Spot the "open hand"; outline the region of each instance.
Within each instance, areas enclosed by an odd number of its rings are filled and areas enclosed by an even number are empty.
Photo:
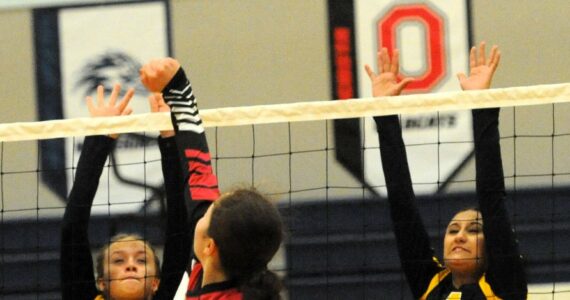
[[[98,101],[94,102],[91,96],[86,97],[87,106],[90,113],[91,117],[106,117],[115,116],[128,115],[132,113],[132,109],[128,105],[134,94],[134,89],[132,88],[128,89],[124,97],[117,104],[116,101],[120,93],[121,87],[119,84],[115,84],[112,91],[108,102],[105,101],[104,91],[104,87],[100,84],[97,88],[97,100]],[[117,138],[119,136],[115,134],[113,135],[109,135],[113,138]]]
[[[377,55],[377,62],[378,74],[375,73],[368,64],[365,65],[365,69],[372,83],[372,93],[374,97],[389,96],[393,96],[400,95],[403,89],[414,79],[410,77],[403,78],[399,83],[397,79],[399,72],[399,51],[395,49],[391,60],[389,56],[386,48],[382,48]]]
[[[132,109],[128,105],[134,94],[134,89],[132,88],[129,89],[119,103],[116,103],[117,98],[119,95],[121,88],[120,84],[115,84],[112,91],[108,102],[105,102],[104,92],[104,88],[101,84],[97,88],[97,99],[96,104],[91,96],[87,96],[86,99],[87,104],[91,117],[104,117],[113,116],[128,115],[132,113]]]
[[[458,73],[458,79],[463,90],[474,90],[487,89],[490,87],[493,76],[499,64],[501,54],[496,45],[493,46],[490,52],[488,60],[486,59],[485,52],[485,42],[481,42],[478,48],[473,46],[470,51],[470,72],[468,77],[463,73]]]

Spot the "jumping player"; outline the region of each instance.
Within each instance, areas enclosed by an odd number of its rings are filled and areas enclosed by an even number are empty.
[[[180,281],[184,273],[188,257],[187,253],[191,244],[186,223],[187,217],[183,189],[183,173],[180,165],[173,132],[166,131],[161,133],[159,140],[166,191],[168,220],[165,234],[164,261],[161,269],[157,255],[150,244],[137,235],[120,234],[112,238],[110,243],[101,249],[97,258],[97,275],[95,279],[88,235],[88,226],[91,207],[98,187],[99,179],[108,155],[114,146],[117,135],[107,136],[92,136],[86,137],[77,167],[74,183],[70,193],[62,224],[61,265],[62,299],[77,300],[106,299],[173,299]],[[96,103],[91,97],[86,98],[91,117],[127,115],[131,113],[128,104],[135,90],[130,89],[119,103],[115,103],[120,91],[120,86],[116,84],[107,103],[104,98],[104,90],[102,86],[98,86]],[[151,110],[158,111],[157,100],[154,95],[151,99]]]
[[[499,139],[498,122],[499,108],[472,110],[476,163],[476,186],[479,208],[470,208],[457,212],[448,225],[445,234],[443,256],[445,265],[440,264],[430,245],[430,240],[417,209],[400,125],[397,115],[375,117],[380,143],[380,150],[388,194],[388,201],[402,267],[414,298],[431,300],[450,299],[526,299],[527,291],[526,275],[505,205],[505,190]],[[399,95],[405,86],[414,79],[406,78],[398,82],[396,78],[399,70],[398,51],[394,50],[391,60],[385,48],[378,53],[378,75],[367,64],[365,68],[372,82],[372,89],[374,97]],[[500,53],[496,45],[492,48],[488,60],[485,55],[485,44],[481,43],[477,50],[474,46],[470,52],[470,75],[458,74],[462,90],[488,89],[500,59]]]
[[[279,278],[272,272],[267,269],[267,265],[279,248],[283,234],[282,221],[278,212],[272,203],[253,188],[239,189],[220,196],[217,190],[217,182],[211,171],[210,157],[204,131],[191,85],[179,63],[170,57],[151,61],[141,68],[141,81],[152,92],[162,92],[164,99],[171,109],[171,114],[176,134],[176,140],[183,166],[188,169],[187,192],[190,209],[190,229],[193,233],[193,264],[189,267],[190,279],[186,299],[279,299],[279,293],[282,288]]]

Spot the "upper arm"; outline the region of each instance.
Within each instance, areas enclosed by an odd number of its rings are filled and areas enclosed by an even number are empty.
[[[527,284],[523,261],[520,255],[518,243],[509,218],[505,204],[505,189],[500,146],[500,138],[498,128],[498,109],[473,110],[476,163],[476,181],[479,204],[483,219],[483,227],[485,238],[488,265],[487,278],[496,293],[507,298],[526,298]]]
[[[85,299],[94,298],[98,292],[95,284],[94,271],[88,235],[88,225],[92,203],[94,199],[104,164],[113,145],[113,141],[107,137],[98,136],[94,137],[87,137],[77,166],[76,176],[68,200],[62,223],[60,258],[60,267],[63,299]]]
[[[431,247],[429,236],[425,228],[415,201],[415,197],[408,165],[405,146],[402,137],[400,125],[397,116],[375,117],[378,128],[382,165],[388,193],[388,201],[390,205],[390,212],[402,267],[414,296],[419,298],[428,286],[432,277],[439,272],[442,268],[434,258],[434,253]]]

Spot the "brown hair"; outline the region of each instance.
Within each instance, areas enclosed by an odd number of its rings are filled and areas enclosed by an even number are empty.
[[[253,188],[240,188],[223,196],[215,204],[207,234],[212,237],[218,246],[221,264],[227,276],[232,280],[236,281],[245,299],[280,299],[279,294],[282,288],[282,283],[275,273],[267,270],[267,265],[279,248],[284,235],[281,217],[276,207],[262,194]]]

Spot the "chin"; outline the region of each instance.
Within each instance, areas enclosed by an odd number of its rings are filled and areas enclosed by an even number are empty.
[[[446,268],[450,270],[453,273],[478,273],[484,270],[482,259],[477,262],[474,258],[473,260],[463,258],[465,259],[449,259],[445,260],[445,264]]]
[[[144,292],[144,285],[143,287],[140,283],[130,282],[124,282],[119,286],[115,287],[113,292],[113,287],[111,287],[111,291],[113,295],[116,295],[121,297],[130,298],[143,298]]]

